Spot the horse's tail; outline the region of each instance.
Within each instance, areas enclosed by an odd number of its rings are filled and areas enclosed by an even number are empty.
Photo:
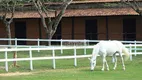
[[[130,56],[130,54],[128,50],[125,46],[123,46],[122,51],[123,52],[125,56],[125,60],[128,60]]]

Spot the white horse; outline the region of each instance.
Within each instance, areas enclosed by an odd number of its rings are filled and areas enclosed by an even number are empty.
[[[109,68],[106,58],[106,56],[112,56],[114,59],[115,65],[114,63],[114,68],[113,69],[115,70],[117,66],[117,62],[116,53],[120,53],[118,54],[120,55],[123,67],[123,70],[125,70],[124,60],[123,59],[122,54],[123,52],[125,56],[126,55],[125,59],[127,60],[129,57],[130,56],[128,50],[121,42],[117,41],[100,41],[100,42],[96,44],[93,50],[91,60],[90,58],[91,70],[95,70],[94,69],[96,65],[96,60],[98,55],[100,55],[103,59],[103,64],[102,71],[104,71],[105,67],[105,63],[108,71],[109,69]]]

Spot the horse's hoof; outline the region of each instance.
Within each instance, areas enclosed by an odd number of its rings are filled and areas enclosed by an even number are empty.
[[[104,69],[100,69],[103,71],[104,71]]]
[[[125,68],[122,69],[125,71]]]
[[[113,68],[114,71],[116,68]]]

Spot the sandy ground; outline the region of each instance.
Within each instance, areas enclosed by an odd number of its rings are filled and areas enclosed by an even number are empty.
[[[25,75],[29,75],[34,73],[31,72],[9,72],[5,73],[0,73],[0,76],[14,76]],[[5,67],[0,66],[0,69],[5,69]]]
[[[15,72],[11,73],[1,73],[0,76],[14,76],[25,75],[29,75],[34,73],[31,72]]]
[[[4,73],[0,73],[0,77],[3,76],[3,77],[10,76],[15,76],[28,75],[32,75],[46,72],[62,72],[75,71],[76,73],[77,70],[81,70],[79,69],[59,69],[53,70],[55,69],[52,69],[48,70],[42,70],[31,72],[33,71],[29,72],[17,72],[19,71],[15,72],[10,72]],[[86,69],[86,67],[84,68],[80,68],[82,69]],[[87,66],[87,68],[88,68],[88,67]]]

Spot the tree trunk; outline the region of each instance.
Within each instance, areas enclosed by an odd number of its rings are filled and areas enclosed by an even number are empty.
[[[53,39],[51,38],[53,37],[51,32],[47,32],[47,39],[49,40]],[[48,46],[51,46],[51,41],[48,41],[47,45],[48,43]]]
[[[17,57],[17,53],[18,52],[14,51],[13,56],[14,59],[18,58]],[[17,61],[13,61],[13,66],[16,67],[17,66],[18,68],[17,63]]]
[[[7,38],[10,39],[8,41],[8,45],[12,45],[11,36],[11,34],[10,23],[5,23],[6,27],[7,34]]]
[[[11,32],[10,23],[6,22],[5,25],[6,25],[7,37],[9,39],[8,42],[9,47],[7,48],[11,48],[10,45],[12,45],[11,36]],[[17,57],[17,53],[18,52],[14,51],[13,56],[14,59],[18,58]],[[17,61],[13,61],[13,65],[14,67],[17,66]]]

